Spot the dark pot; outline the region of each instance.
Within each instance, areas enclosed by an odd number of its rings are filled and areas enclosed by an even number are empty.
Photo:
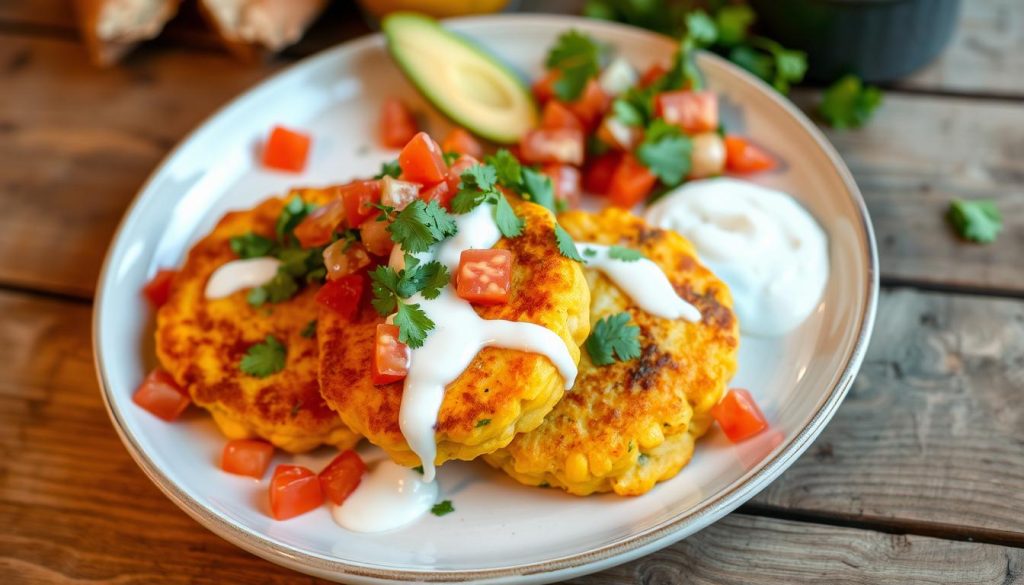
[[[830,82],[847,73],[855,73],[868,82],[886,82],[906,76],[922,67],[938,56],[950,40],[958,19],[961,0],[752,0],[760,26],[768,36],[788,47],[807,51],[809,68],[807,79],[820,82]]]

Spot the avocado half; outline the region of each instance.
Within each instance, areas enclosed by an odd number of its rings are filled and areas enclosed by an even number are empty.
[[[537,110],[531,93],[516,73],[467,39],[443,28],[436,20],[420,14],[400,12],[386,16],[382,24],[389,51],[406,76],[435,107],[457,124],[482,137],[497,143],[513,143],[537,124]]]

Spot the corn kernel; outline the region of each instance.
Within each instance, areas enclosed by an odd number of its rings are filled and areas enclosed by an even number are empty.
[[[585,482],[589,477],[588,460],[582,453],[573,453],[566,458],[566,477],[572,482]]]
[[[645,449],[651,449],[659,445],[664,442],[664,435],[659,424],[651,424],[646,430],[642,432],[638,438],[641,447]]]
[[[591,452],[588,457],[589,467],[594,476],[602,477],[608,474],[611,470],[612,466],[612,462],[610,458],[602,454],[595,452]]]

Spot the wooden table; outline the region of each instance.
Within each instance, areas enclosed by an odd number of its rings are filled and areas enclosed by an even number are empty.
[[[637,583],[1024,583],[1024,5],[1018,0],[968,0],[957,36],[944,56],[921,73],[887,89],[885,104],[865,130],[829,133],[864,191],[879,241],[883,289],[874,337],[860,377],[833,421],[809,451],[775,483],[735,513],[702,532],[647,558],[575,582],[583,584]],[[217,50],[211,39],[186,23],[172,26],[165,39],[141,48],[120,68],[99,72],[88,65],[63,0],[6,0],[0,3],[0,347],[4,366],[0,384],[0,583],[284,583],[316,581],[246,554],[202,528],[162,496],[130,459],[106,417],[94,376],[90,340],[90,304],[99,265],[116,223],[148,173],[184,134],[237,93],[303,55],[366,31],[350,7],[338,6],[301,44],[268,63],[242,66]],[[995,198],[1004,213],[1006,229],[997,245],[977,246],[956,241],[942,218],[953,197]],[[817,90],[798,90],[792,97],[806,108],[817,98]]]

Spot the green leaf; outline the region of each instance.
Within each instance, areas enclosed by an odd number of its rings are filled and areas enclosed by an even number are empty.
[[[485,157],[485,162],[494,168],[497,182],[510,187],[519,184],[522,180],[522,167],[518,159],[505,148],[499,150],[493,155],[489,155]]]
[[[462,181],[461,184],[462,188],[474,188],[483,191],[490,191],[495,187],[497,178],[497,172],[495,167],[488,164],[477,164],[464,171],[461,176]]]
[[[427,299],[435,299],[451,279],[447,268],[439,262],[431,261],[411,269],[407,267],[403,272],[402,280],[410,281],[414,290],[421,293]]]
[[[753,9],[746,5],[727,5],[718,10],[715,17],[718,33],[718,44],[726,46],[732,46],[736,45],[745,39],[749,29],[756,19]]]
[[[371,291],[374,297],[371,303],[374,308],[380,315],[385,316],[389,315],[396,310],[397,296],[396,291],[398,287],[399,277],[397,273],[394,269],[384,265],[377,267],[369,273],[371,281]]]
[[[458,192],[451,202],[452,211],[457,214],[462,214],[470,212],[483,202],[486,197],[484,193],[475,189],[465,189]]]
[[[453,217],[435,201],[427,203],[417,199],[412,202],[397,214],[391,224],[387,228],[395,242],[400,245],[403,251],[412,253],[425,252],[434,244],[454,234],[457,228]]]
[[[525,221],[517,215],[504,195],[500,194],[496,197],[495,214],[495,221],[500,232],[507,238],[514,238],[520,236],[525,226]]]
[[[639,340],[640,328],[630,324],[630,315],[626,311],[600,319],[595,325],[590,335],[586,341],[585,346],[594,364],[598,366],[610,365],[616,361],[627,361],[639,357],[641,352]]]
[[[702,10],[696,10],[687,14],[685,18],[686,26],[686,34],[692,40],[695,47],[706,47],[712,45],[718,37],[718,33],[716,23],[707,13]]]
[[[777,91],[784,94],[788,93],[791,83],[797,83],[803,79],[807,69],[807,57],[805,52],[780,48],[774,52],[775,66],[775,76],[773,85]]]
[[[639,106],[624,98],[618,98],[612,102],[612,110],[614,117],[627,126],[643,126],[645,121],[645,117],[644,113]]]
[[[738,45],[731,50],[728,56],[729,60],[765,81],[772,82],[773,78],[774,64],[774,58],[763,53],[749,46],[743,45]]]
[[[265,378],[284,369],[286,362],[286,348],[274,335],[268,335],[264,341],[251,346],[243,357],[239,365],[243,373],[259,378]]]
[[[691,166],[692,140],[683,134],[677,127],[659,119],[654,121],[645,133],[644,141],[638,148],[636,153],[639,160],[666,185],[674,186],[680,183],[689,171]]]
[[[576,30],[569,30],[560,36],[548,54],[546,61],[547,68],[557,70],[560,74],[554,85],[554,90],[559,99],[566,101],[574,101],[580,96],[588,80],[600,73],[603,48],[589,36]]]
[[[445,500],[441,502],[434,505],[431,509],[432,514],[439,517],[444,516],[450,513],[454,512],[454,508],[450,500]]]
[[[611,246],[608,251],[608,254],[610,258],[626,262],[634,262],[639,260],[644,257],[640,251],[633,249],[620,246]]]
[[[486,426],[490,424],[491,423],[491,419],[487,418],[478,420],[474,427],[476,428],[481,428]]]
[[[275,247],[275,242],[270,239],[252,232],[246,234],[230,237],[229,244],[232,250],[242,259],[247,259],[259,257],[269,256]]]
[[[877,87],[864,86],[860,78],[851,74],[838,80],[825,90],[819,109],[821,114],[829,125],[837,129],[854,128],[862,126],[871,116],[874,111],[882,102],[882,93]]]
[[[251,289],[247,295],[247,302],[254,307],[259,307],[266,303],[268,299],[268,294],[265,288],[261,287],[256,287]]]
[[[956,199],[951,202],[947,217],[959,235],[966,239],[981,243],[989,243],[995,240],[1002,228],[1002,215],[992,200],[981,200],[967,201]]]
[[[316,335],[317,327],[317,319],[312,319],[314,320],[309,321],[305,327],[301,330],[300,335],[305,338],[312,338]]]
[[[413,349],[421,347],[429,331],[435,328],[434,323],[417,304],[400,303],[397,306],[397,311],[394,318],[394,323],[399,329],[399,340]]]
[[[382,162],[381,168],[378,174],[374,176],[374,179],[381,179],[386,176],[389,176],[397,179],[401,174],[401,168],[397,160]]]
[[[582,14],[587,17],[592,18],[611,21],[616,20],[616,11],[609,0],[588,0],[583,9]]]
[[[522,189],[527,199],[548,209],[553,213],[557,213],[554,189],[551,179],[548,175],[534,170],[530,168],[524,168],[522,171]]]
[[[561,225],[556,223],[554,228],[555,240],[560,253],[565,257],[582,263],[585,262],[577,250],[575,242],[571,236]]]
[[[297,241],[294,237],[293,232],[296,226],[312,211],[318,207],[314,204],[304,202],[301,197],[295,196],[286,202],[278,219],[275,226],[275,231],[278,241],[285,245],[298,245]]]
[[[458,152],[443,152],[443,159],[447,165],[451,165],[460,158],[462,154]]]

